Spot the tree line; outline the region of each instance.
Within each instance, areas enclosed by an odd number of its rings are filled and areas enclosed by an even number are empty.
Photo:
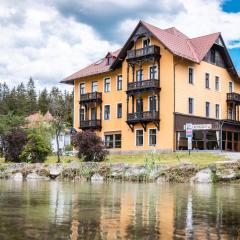
[[[37,92],[34,81],[31,77],[25,85],[22,81],[19,85],[11,88],[5,83],[0,83],[0,115],[6,115],[10,112],[15,115],[25,117],[30,115],[35,112],[39,112],[44,114],[49,110],[53,116],[55,111],[51,108],[51,103],[57,103],[61,105],[62,110],[64,113],[64,121],[72,127],[73,115],[73,92],[63,91],[56,87],[52,87],[49,91],[45,88]]]

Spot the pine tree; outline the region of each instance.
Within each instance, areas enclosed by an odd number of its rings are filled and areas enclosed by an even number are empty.
[[[28,115],[33,113],[33,112],[37,111],[37,94],[36,94],[34,81],[31,76],[27,84],[27,100],[28,106],[27,111]]]
[[[0,108],[0,114],[7,114],[9,110],[8,111],[9,104],[9,100],[10,92],[8,87],[6,83],[4,82],[5,83],[1,84],[1,93]]]
[[[16,100],[15,105],[14,105],[16,109],[15,113],[20,116],[27,116],[28,112],[28,108],[27,93],[25,86],[23,83],[21,83],[17,86],[16,93]]]
[[[50,104],[48,93],[46,88],[45,88],[40,92],[38,100],[38,108],[41,113],[44,114],[49,110],[49,102]]]

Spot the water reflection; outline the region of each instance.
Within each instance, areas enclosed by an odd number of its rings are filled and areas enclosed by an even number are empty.
[[[0,239],[69,239],[73,240],[82,239],[86,240],[101,239],[224,239],[238,239],[240,226],[240,188],[235,185],[230,186],[222,185],[217,186],[205,185],[186,185],[182,184],[176,185],[166,184],[162,185],[156,184],[112,183],[70,183],[35,181],[24,182],[8,181],[0,181]]]

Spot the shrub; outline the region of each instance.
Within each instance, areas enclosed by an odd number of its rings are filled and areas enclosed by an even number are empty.
[[[19,162],[20,162],[20,155],[27,141],[27,136],[25,132],[19,129],[12,132],[10,132],[2,136],[3,155],[6,161]]]
[[[36,134],[30,134],[27,139],[27,143],[24,147],[22,152],[20,156],[20,160],[34,163],[39,162],[44,162],[45,160],[49,153],[50,155],[51,150],[48,145],[40,135]]]
[[[78,156],[79,158],[83,158],[84,161],[103,161],[108,153],[108,152],[105,148],[104,144],[101,138],[91,131],[83,131],[74,135],[72,141],[73,141],[73,145],[78,151]]]

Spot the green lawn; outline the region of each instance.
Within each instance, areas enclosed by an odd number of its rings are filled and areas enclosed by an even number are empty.
[[[215,162],[218,161],[226,160],[224,156],[217,155],[212,153],[198,153],[194,152],[196,153],[191,153],[190,156],[186,153],[171,153],[161,154],[157,153],[153,154],[130,154],[126,155],[114,154],[110,154],[107,158],[105,162],[108,163],[117,163],[140,164],[144,164],[147,162],[153,162],[153,161],[157,164],[169,164],[173,165],[185,162],[197,164],[201,167],[203,167]],[[61,156],[61,162],[66,163],[74,160],[79,161],[77,157],[75,157]],[[46,159],[48,160],[44,163],[56,163],[57,161],[57,157],[55,156],[50,156]],[[4,160],[0,158],[0,162],[4,162]]]
[[[196,153],[192,153],[191,152],[190,157],[188,153],[170,153],[162,154],[158,153],[154,154],[147,154],[125,155],[113,155],[113,154],[108,156],[108,160],[106,162],[114,163],[125,162],[123,163],[134,164],[144,164],[144,163],[153,161],[157,164],[169,164],[174,165],[176,164],[185,162],[192,163],[196,164],[200,166],[206,166],[217,161],[219,161],[226,160],[224,156],[220,156],[215,154],[209,153],[198,153],[194,152]]]

